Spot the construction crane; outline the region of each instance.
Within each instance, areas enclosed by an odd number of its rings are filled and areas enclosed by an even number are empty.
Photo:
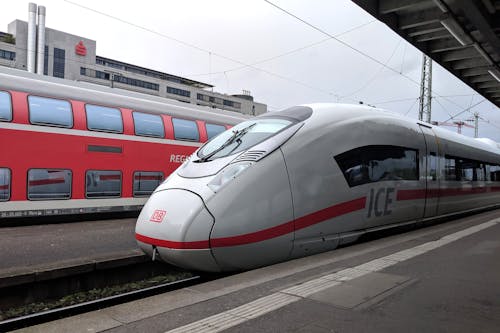
[[[444,122],[432,121],[433,126],[434,125],[443,126],[448,126],[457,127],[457,133],[461,134],[462,132],[462,127],[476,128],[473,126],[467,123],[468,122],[471,120],[455,120],[457,121],[449,122]],[[477,137],[477,135],[474,136]]]

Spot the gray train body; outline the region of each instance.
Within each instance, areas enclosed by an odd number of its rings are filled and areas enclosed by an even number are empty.
[[[364,233],[405,224],[424,222],[435,218],[497,206],[500,202],[500,147],[493,141],[469,138],[392,113],[362,106],[321,104],[312,104],[264,115],[238,125],[210,141],[196,152],[153,193],[140,214],[136,227],[136,238],[140,247],[151,256],[181,267],[204,271],[228,271],[249,269],[333,249],[342,244],[354,241]]]

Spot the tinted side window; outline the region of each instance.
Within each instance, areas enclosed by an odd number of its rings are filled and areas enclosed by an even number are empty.
[[[32,169],[28,171],[28,199],[31,200],[64,199],[69,199],[71,196],[71,182],[72,174],[71,170],[53,169]]]
[[[174,129],[174,136],[176,140],[199,141],[199,135],[197,126],[195,121],[188,120],[176,118],[172,118],[173,125]]]
[[[0,121],[11,121],[12,119],[12,115],[11,98],[9,93],[4,91],[0,91]]]
[[[460,177],[459,168],[457,168],[457,162],[455,157],[450,156],[446,155],[445,158],[445,180],[451,181],[460,180]]]
[[[226,129],[225,127],[221,125],[211,124],[207,123],[206,126],[207,133],[209,141],[212,137],[214,137],[220,133],[225,131]]]
[[[28,96],[30,122],[34,124],[51,125],[70,128],[73,126],[73,117],[71,105],[68,101],[56,99],[33,96]]]
[[[135,134],[137,135],[150,136],[164,138],[164,126],[161,117],[162,116],[150,114],[137,112],[133,112],[133,116],[135,129]]]
[[[8,201],[10,198],[10,182],[11,176],[10,169],[6,168],[0,168],[0,201]]]
[[[87,120],[87,126],[89,130],[103,131],[110,132],[123,133],[123,124],[122,117],[121,113],[119,109],[88,104],[85,105]]]
[[[367,183],[390,180],[418,180],[418,152],[414,149],[392,146],[365,146],[337,155],[335,158],[341,169],[350,187]]]
[[[86,172],[86,197],[89,198],[114,197],[121,197],[121,192],[122,176],[120,171],[108,171],[90,170]]]
[[[491,181],[496,181],[496,182],[500,181],[500,165],[489,165],[489,170],[487,170],[488,173]]]
[[[149,195],[160,185],[163,180],[164,176],[162,172],[146,172],[143,171],[134,173],[133,192],[133,196],[145,196]]]

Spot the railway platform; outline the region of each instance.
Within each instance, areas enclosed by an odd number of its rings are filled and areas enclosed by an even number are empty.
[[[377,239],[359,243],[328,252],[238,274],[180,290],[24,329],[21,332],[208,332],[402,332],[470,332],[497,332],[500,322],[500,209]]]
[[[135,217],[126,219],[118,219],[54,224],[0,228],[0,287],[7,287],[35,281],[87,272],[111,266],[125,265],[148,260],[138,248],[134,239]]]

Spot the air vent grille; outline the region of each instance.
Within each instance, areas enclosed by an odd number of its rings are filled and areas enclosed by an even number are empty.
[[[234,162],[248,161],[252,161],[255,162],[262,158],[266,153],[266,151],[260,150],[249,150],[237,158]]]

